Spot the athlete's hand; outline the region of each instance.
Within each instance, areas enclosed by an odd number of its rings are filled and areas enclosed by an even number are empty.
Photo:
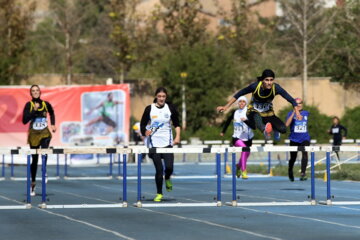
[[[146,136],[150,136],[152,133],[152,131],[150,130],[146,130],[145,135]]]
[[[226,106],[218,106],[217,109],[217,111],[221,113],[227,110]]]
[[[178,136],[177,135],[173,141],[173,145],[176,145],[180,143],[180,137]]]
[[[221,132],[220,135],[222,138],[224,135],[224,133]]]
[[[56,131],[57,130],[55,125],[51,125],[50,127],[52,132],[55,133]]]

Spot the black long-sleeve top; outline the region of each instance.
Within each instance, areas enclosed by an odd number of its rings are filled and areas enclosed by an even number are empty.
[[[52,106],[49,102],[41,100],[42,99],[33,99],[32,102],[38,102],[40,105],[40,110],[42,107],[42,102],[45,102],[46,106],[47,109],[42,109],[40,112],[39,109],[36,111],[31,107],[31,102],[27,102],[25,105],[23,112],[23,118],[22,120],[23,124],[27,124],[28,122],[32,123],[37,117],[46,117],[46,113],[48,112],[50,116],[50,119],[51,125],[55,125],[55,114]]]
[[[342,138],[347,136],[347,129],[343,126],[339,124],[335,125],[332,125],[329,131],[330,134],[333,135],[333,144],[336,145],[340,145],[342,140]],[[344,132],[344,135],[341,133]]]
[[[237,109],[233,110],[231,114],[229,116],[224,123],[222,131],[222,133],[224,133],[228,130],[227,129],[234,118],[234,115],[236,111],[236,110]]]
[[[151,105],[148,105],[145,109],[141,119],[140,125],[141,133],[145,137],[146,127],[149,123],[151,119],[150,120]],[[179,114],[176,108],[173,104],[169,103],[167,103],[169,107],[171,113],[171,117],[170,117],[174,128],[179,127],[180,127],[179,118]],[[155,107],[162,109],[165,105],[161,107]]]
[[[294,98],[290,96],[291,95],[278,84],[274,82],[275,88],[275,95],[280,95],[289,102],[295,107],[297,104]],[[259,83],[260,82],[255,82],[237,92],[234,96],[235,99],[237,99],[241,96],[248,94],[248,93],[254,93]],[[272,90],[273,89],[264,89],[260,86],[260,95],[265,96],[269,95]],[[270,98],[266,98],[252,99],[252,101],[261,102],[268,102],[273,100],[273,96],[270,96]],[[254,94],[253,94],[253,98],[255,97]]]

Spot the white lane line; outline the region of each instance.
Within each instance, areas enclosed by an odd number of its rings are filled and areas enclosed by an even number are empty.
[[[34,208],[34,209],[42,211],[47,213],[53,215],[64,218],[71,221],[80,223],[91,227],[102,231],[110,233],[118,237],[120,237],[127,240],[135,240],[135,239],[128,236],[122,234],[118,232],[107,229],[96,225],[91,223],[75,219],[62,214],[54,213],[50,211],[44,209]],[[21,202],[17,201],[17,200],[5,197],[1,195],[0,196],[0,197],[16,203],[20,203],[21,205]],[[104,200],[103,200],[105,202],[109,202]]]
[[[360,209],[356,208],[347,207],[341,206],[336,206],[339,208],[345,209],[353,211],[360,211]]]
[[[157,211],[149,209],[142,208],[138,208],[141,210],[155,213],[159,214],[173,217],[184,220],[196,222],[208,225],[226,229],[239,232],[245,233],[250,235],[267,239],[279,240],[283,240],[281,238],[273,237],[274,236],[265,235],[254,232],[247,230],[239,228],[232,227],[216,223],[204,220],[202,220],[194,218],[186,217],[174,214],[173,214],[162,212]]]
[[[360,229],[360,226],[343,224],[341,223],[330,221],[328,221],[316,218],[304,217],[292,215],[287,214],[277,213],[266,210],[267,211],[252,209],[253,208],[242,207],[238,207],[238,208],[250,211],[261,213],[265,213],[274,215],[279,216],[291,218],[301,219],[308,220],[316,222],[326,223],[327,224],[339,226],[343,227],[350,228]]]
[[[70,221],[75,222],[86,225],[93,228],[109,233],[110,233],[118,237],[128,240],[135,240],[135,239],[120,233],[112,230],[107,229],[91,223],[73,218],[62,214],[56,213],[43,209],[38,209],[49,214],[64,218]]]

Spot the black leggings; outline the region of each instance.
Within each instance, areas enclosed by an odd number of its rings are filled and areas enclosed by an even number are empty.
[[[263,132],[265,129],[265,124],[269,122],[272,124],[273,129],[283,134],[286,133],[286,127],[284,123],[277,117],[275,115],[267,117],[261,117],[261,115],[257,112],[250,112],[247,116],[248,120],[244,122],[251,128],[254,129],[258,128],[259,130]]]
[[[306,169],[308,162],[308,153],[305,151],[302,152],[301,167],[301,173],[304,174],[306,173]],[[290,152],[289,169],[291,169],[292,170],[296,160],[297,156],[297,151],[293,152]],[[308,141],[304,141],[300,143],[296,142],[290,141],[290,146],[309,146],[310,144],[310,142]]]
[[[36,180],[37,169],[38,163],[39,154],[33,154],[32,157],[31,170],[31,174],[32,182],[34,183]],[[38,146],[30,146],[31,149],[47,148],[49,147],[51,138],[49,137],[50,138],[45,138],[40,141],[40,145]],[[45,156],[45,166],[47,162],[47,153]]]
[[[157,153],[153,154],[149,154],[149,157],[153,160],[156,171],[155,176],[155,180],[158,194],[162,194],[163,178],[164,173],[164,169],[162,161],[162,159],[164,160],[165,170],[165,180],[169,179],[173,172],[174,158],[174,154],[170,153],[165,154],[161,153]]]

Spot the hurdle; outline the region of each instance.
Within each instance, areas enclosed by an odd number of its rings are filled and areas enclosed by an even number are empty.
[[[360,205],[360,201],[333,201],[332,199],[333,197],[331,193],[331,170],[330,172],[331,166],[331,158],[330,153],[333,151],[338,151],[355,152],[359,152],[360,150],[360,146],[326,146],[321,148],[321,150],[326,152],[326,172],[327,176],[326,183],[326,200],[324,201],[319,201],[319,204],[326,205]]]
[[[314,171],[315,153],[316,151],[320,151],[320,147],[312,146],[305,147],[301,146],[266,146],[241,147],[243,148],[236,147],[232,147],[227,149],[232,155],[232,201],[226,203],[226,205],[235,207],[254,206],[290,206],[297,205],[295,206],[306,205],[316,205],[315,194],[315,169]],[[267,203],[269,202],[251,203],[241,203],[237,202],[236,189],[236,169],[235,171],[236,153],[239,152],[244,152],[249,152],[281,152],[302,151],[306,151],[311,152],[311,163],[312,167],[311,172],[311,186],[310,201],[296,202],[275,202]]]
[[[30,166],[31,154],[36,154],[36,150],[34,149],[23,149],[15,148],[17,149],[5,148],[0,148],[0,152],[3,156],[3,163],[2,173],[4,178],[5,178],[4,159],[4,155],[26,155],[27,157],[26,165],[27,165],[26,171],[27,175],[26,178],[27,180],[25,186],[26,184],[26,200],[24,205],[8,206],[0,206],[0,209],[28,209],[32,207],[31,204],[30,187]]]
[[[201,207],[206,207],[215,206],[219,207],[222,206],[221,195],[221,176],[222,178],[221,169],[221,153],[225,153],[225,148],[218,147],[206,148],[196,147],[198,148],[192,148],[194,147],[183,149],[185,148],[148,148],[142,147],[144,148],[133,148],[133,153],[138,154],[137,175],[137,202],[133,206],[141,208],[142,207]],[[141,160],[143,152],[149,154],[159,153],[185,153],[183,152],[190,153],[196,153],[200,154],[205,153],[216,153],[216,165],[217,193],[216,202],[192,203],[184,203],[180,202],[176,203],[142,203],[141,198],[141,182],[142,178],[141,173]]]
[[[131,153],[131,149],[127,148],[113,147],[94,147],[90,148],[86,147],[79,147],[75,148],[64,148],[42,149],[38,149],[35,151],[39,154],[42,154],[43,163],[42,180],[42,203],[38,206],[43,209],[66,208],[109,208],[126,207],[128,206],[127,197],[127,172],[126,155]],[[123,154],[123,162],[122,182],[123,180],[122,188],[123,192],[122,203],[110,204],[78,204],[56,205],[50,205],[46,204],[46,180],[45,182],[46,170],[45,159],[44,154],[65,154],[66,157],[68,153],[69,154],[85,154],[83,153],[100,154]],[[110,167],[110,173],[112,173],[112,169]]]

